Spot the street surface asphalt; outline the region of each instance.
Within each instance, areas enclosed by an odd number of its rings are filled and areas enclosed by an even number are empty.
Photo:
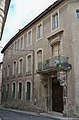
[[[12,111],[5,109],[0,108],[0,120],[58,120],[56,119],[50,118],[39,115],[37,116],[33,115],[29,115],[25,113],[21,113]]]

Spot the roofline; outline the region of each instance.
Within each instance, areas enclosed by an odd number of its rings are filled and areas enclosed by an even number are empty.
[[[6,22],[6,18],[8,13],[9,7],[11,0],[5,0],[5,4],[4,15],[4,19],[3,20],[1,33],[0,40],[1,40],[4,28],[5,22]]]
[[[44,11],[40,14],[34,19],[23,28],[17,33],[16,34],[16,35],[11,38],[11,39],[5,46],[2,50],[1,53],[4,53],[5,51],[14,40],[23,32],[36,22],[49,12],[60,4],[64,1],[66,0],[58,0],[51,5]]]

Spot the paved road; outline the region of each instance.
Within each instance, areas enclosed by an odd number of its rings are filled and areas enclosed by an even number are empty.
[[[0,117],[3,119],[0,119],[1,120],[54,120],[54,119],[41,116],[37,116],[29,115],[24,113],[14,112],[9,110],[1,109],[0,107]],[[55,120],[56,120],[56,119],[55,118]]]

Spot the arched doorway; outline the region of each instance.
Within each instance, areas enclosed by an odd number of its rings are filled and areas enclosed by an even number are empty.
[[[52,110],[58,112],[63,112],[63,87],[61,86],[60,85],[59,81],[57,79],[53,79],[55,80],[52,80]]]

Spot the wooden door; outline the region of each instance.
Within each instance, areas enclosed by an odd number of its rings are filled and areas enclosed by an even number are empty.
[[[64,87],[60,86],[59,81],[55,80],[57,81],[52,81],[52,110],[58,112],[63,112],[63,88]]]

